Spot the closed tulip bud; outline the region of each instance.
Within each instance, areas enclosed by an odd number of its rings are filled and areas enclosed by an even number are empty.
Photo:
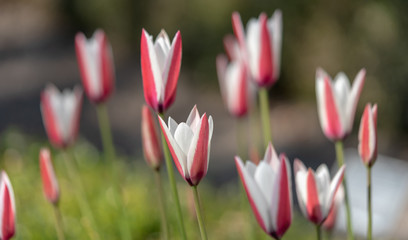
[[[364,111],[360,124],[359,135],[359,143],[358,148],[360,156],[363,162],[366,166],[371,167],[375,162],[377,158],[377,105],[371,106],[371,104],[367,104]]]
[[[76,87],[72,90],[65,89],[62,93],[53,85],[48,85],[41,95],[41,104],[40,104],[43,122],[47,134],[50,142],[56,147],[61,148],[65,148],[74,142],[78,133],[80,113],[82,105],[82,91],[80,87]]]
[[[0,188],[0,239],[7,240],[13,237],[15,233],[16,215],[16,211],[14,194],[13,189],[8,176],[5,171],[1,171]]]
[[[43,186],[44,195],[49,202],[55,205],[58,204],[59,196],[59,187],[57,179],[54,170],[51,158],[50,150],[47,148],[42,148],[40,151],[39,156],[40,168]]]
[[[238,12],[234,12],[232,15],[232,22],[234,33],[240,45],[241,50],[243,53],[243,58],[247,60],[248,67],[250,70],[251,75],[259,87],[268,87],[273,85],[278,80],[280,72],[281,43],[282,33],[282,14],[280,10],[276,10],[270,19],[268,19],[266,13],[261,13],[258,19],[253,18],[249,20],[247,25],[246,34],[244,30],[241,18]]]
[[[304,216],[310,221],[317,225],[322,224],[327,218],[332,207],[333,207],[335,195],[341,184],[344,174],[345,166],[342,166],[336,174],[334,178],[330,181],[330,175],[327,166],[323,164],[319,166],[316,172],[311,169],[307,169],[301,161],[295,158],[294,169],[296,185],[296,189],[299,205]]]
[[[111,46],[103,30],[97,29],[91,39],[86,39],[85,35],[81,32],[76,34],[75,41],[76,53],[82,82],[86,93],[91,102],[96,103],[100,103],[106,101],[113,91],[115,79],[115,73],[112,50]]]
[[[146,161],[148,165],[154,169],[159,169],[162,162],[162,151],[160,146],[157,132],[154,120],[151,112],[147,106],[143,104],[142,111],[142,121],[141,126],[142,138],[143,150]]]
[[[316,73],[316,90],[319,118],[322,129],[327,138],[333,141],[343,140],[352,130],[358,100],[363,87],[366,73],[365,69],[361,69],[356,76],[351,89],[349,80],[344,73],[339,73],[335,78],[333,82],[329,75],[323,70],[319,68]]]
[[[148,105],[153,108],[157,112],[162,113],[173,104],[176,94],[176,88],[180,70],[182,53],[182,44],[180,32],[178,31],[174,37],[171,44],[167,34],[163,29],[153,43],[152,35],[151,37],[143,28],[141,39],[141,66],[145,99]]]
[[[288,160],[283,153],[278,157],[271,143],[269,144],[263,160],[257,165],[250,161],[246,161],[245,165],[239,157],[235,157],[235,160],[239,175],[243,184],[249,201],[254,214],[261,228],[269,235],[277,239],[281,238],[290,226],[292,219],[292,207],[291,184],[291,179],[290,166]]]
[[[208,119],[205,112],[201,117],[195,105],[188,117],[186,122],[182,122],[178,124],[169,116],[168,125],[166,125],[163,119],[159,116],[159,121],[166,140],[178,170],[182,177],[192,186],[198,185],[202,178],[207,174],[212,134],[213,132],[213,120],[211,116]]]

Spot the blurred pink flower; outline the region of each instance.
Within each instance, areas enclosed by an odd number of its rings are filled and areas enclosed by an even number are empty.
[[[315,173],[311,168],[307,169],[299,159],[295,159],[294,164],[294,171],[295,175],[296,189],[299,205],[304,216],[310,221],[318,225],[322,224],[329,214],[329,212],[333,205],[335,195],[342,182],[345,166],[341,167],[331,182],[330,179],[330,175],[326,163],[319,166]]]
[[[82,89],[77,86],[72,90],[65,89],[62,93],[53,85],[49,83],[41,95],[41,104],[40,104],[43,122],[50,142],[56,147],[65,148],[74,142],[78,133],[80,113],[82,105]]]
[[[162,162],[162,152],[154,120],[151,112],[149,108],[145,105],[143,105],[142,110],[142,120],[141,124],[142,140],[144,156],[146,161],[148,165],[154,169],[159,169]]]
[[[342,140],[350,133],[352,129],[357,105],[364,83],[366,73],[365,69],[361,69],[356,76],[351,89],[349,80],[345,74],[341,72],[335,78],[333,82],[329,76],[323,69],[318,68],[316,72],[316,90],[319,118],[322,129],[327,138],[333,141]]]
[[[254,214],[261,227],[266,233],[275,238],[280,239],[290,226],[292,219],[292,207],[291,184],[291,179],[290,166],[288,160],[283,153],[278,157],[272,145],[270,143],[266,150],[264,158],[257,166],[250,161],[246,161],[245,165],[239,157],[235,157],[237,169],[244,186],[246,193]]]
[[[47,148],[43,148],[40,150],[39,157],[40,168],[41,174],[44,194],[47,200],[51,203],[55,205],[58,203],[59,197],[59,187],[57,179],[55,174],[53,165],[52,163],[50,150]]]
[[[213,130],[213,120],[211,116],[208,119],[205,112],[201,117],[195,105],[188,117],[186,122],[182,122],[178,124],[169,116],[168,125],[167,127],[163,119],[159,117],[160,124],[175,163],[180,174],[191,186],[196,186],[207,173],[209,160],[211,141]]]
[[[91,102],[98,103],[106,101],[113,91],[115,79],[115,73],[112,50],[111,46],[103,30],[97,29],[90,39],[86,39],[85,35],[80,32],[76,34],[75,41],[76,53],[80,72],[83,85],[86,93]]]
[[[370,167],[375,163],[377,156],[377,105],[371,106],[371,104],[367,104],[364,111],[360,124],[359,134],[358,139],[359,137],[359,143],[358,147],[359,153],[364,164]]]
[[[13,237],[15,233],[16,209],[15,205],[15,201],[13,189],[8,176],[5,171],[1,171],[0,188],[0,230],[1,228],[0,235],[0,239],[7,240]]]
[[[253,80],[261,87],[268,87],[274,84],[278,80],[280,71],[281,44],[282,34],[282,14],[280,10],[276,10],[270,19],[267,19],[267,15],[265,13],[261,13],[258,19],[253,18],[248,21],[246,35],[239,13],[235,11],[232,15],[232,21],[233,29],[239,43],[244,60],[245,58]]]
[[[141,63],[144,93],[146,102],[156,111],[160,113],[164,112],[175,101],[177,83],[179,75],[182,55],[182,44],[180,31],[178,31],[174,37],[171,44],[168,35],[163,29],[154,42],[152,38],[145,29],[143,29],[141,39]]]

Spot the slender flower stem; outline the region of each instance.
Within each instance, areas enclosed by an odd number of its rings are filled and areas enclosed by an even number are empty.
[[[371,168],[369,165],[367,168],[367,182],[368,204],[368,219],[367,240],[371,240],[372,238],[372,209],[371,192]]]
[[[317,240],[322,240],[321,225],[316,225],[316,228]]]
[[[58,240],[65,240],[64,232],[63,228],[64,230],[62,219],[61,213],[59,209],[58,204],[53,204],[52,203],[54,212],[55,220],[55,225],[58,238]]]
[[[154,173],[156,181],[157,186],[160,211],[161,216],[162,234],[163,239],[165,240],[169,239],[169,233],[167,221],[166,209],[164,196],[163,192],[162,179],[161,181],[160,169],[156,169],[158,170],[154,170]]]
[[[268,92],[267,88],[263,87],[259,90],[259,92],[260,110],[262,125],[263,134],[264,138],[264,144],[266,148],[270,142],[272,142],[271,132],[270,125],[269,106]]]
[[[354,240],[354,238],[352,226],[351,212],[347,188],[346,173],[344,173],[343,181],[342,183],[344,190],[344,197],[346,209],[347,225],[348,240]],[[335,142],[335,146],[337,159],[338,166],[340,167],[344,165],[344,161],[343,142],[340,140]]]
[[[111,181],[113,185],[115,207],[120,210],[122,215],[119,221],[119,226],[121,234],[121,239],[125,239],[128,240],[132,239],[131,234],[127,213],[125,206],[121,188],[120,187],[118,169],[116,165],[117,161],[115,161],[116,157],[115,149],[111,132],[109,117],[107,108],[106,103],[100,103],[96,105],[97,113],[100,130],[101,137],[104,150],[104,156],[107,163],[109,163],[113,173]]]
[[[179,199],[178,192],[174,175],[174,172],[169,150],[163,131],[161,131],[161,137],[163,149],[168,176],[173,197],[174,203],[176,206],[178,217],[179,222],[179,226],[182,237],[182,239],[186,240],[187,239],[186,234],[181,207]],[[164,119],[164,114],[159,112],[159,116],[163,119]]]
[[[67,170],[70,181],[74,186],[74,193],[76,197],[81,213],[86,219],[91,227],[88,229],[88,233],[91,239],[95,240],[99,240],[100,238],[98,229],[95,223],[94,217],[89,204],[86,197],[82,182],[78,173],[75,167],[72,162],[73,159],[71,159],[65,150],[63,153],[65,165]]]
[[[111,162],[115,160],[116,157],[115,152],[111,131],[109,118],[107,108],[105,103],[100,103],[96,106],[98,119],[99,124],[101,137],[104,150],[104,155],[107,162]]]
[[[201,235],[201,239],[204,240],[208,240],[207,235],[205,227],[204,220],[202,215],[201,206],[198,193],[197,186],[192,186],[193,192],[194,194],[195,208],[199,225]]]

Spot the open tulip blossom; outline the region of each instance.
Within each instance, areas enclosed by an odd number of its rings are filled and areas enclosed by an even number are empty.
[[[180,70],[182,53],[182,46],[181,35],[179,31],[175,34],[171,44],[167,34],[163,29],[154,42],[151,35],[148,34],[146,30],[143,29],[141,39],[141,63],[143,82],[145,100],[154,110],[160,113],[164,112],[175,101],[176,89]]]
[[[59,187],[57,179],[55,173],[51,158],[51,154],[49,149],[47,148],[42,148],[40,151],[39,158],[41,175],[42,179],[43,187],[44,194],[47,200],[54,205],[58,203],[59,197]]]
[[[66,89],[61,93],[53,84],[49,84],[41,94],[41,110],[43,122],[50,142],[55,146],[61,148],[65,148],[74,142],[78,132],[80,115],[82,104],[82,90],[80,87],[76,87],[72,90]]]
[[[276,10],[270,19],[268,19],[266,13],[261,13],[258,19],[253,18],[248,21],[245,35],[244,28],[238,11],[232,14],[232,21],[233,29],[243,53],[243,58],[247,60],[248,67],[250,70],[253,80],[261,87],[268,87],[274,84],[279,77],[280,71],[280,63],[282,31],[282,14],[280,10]]]
[[[85,92],[90,100],[94,103],[104,102],[111,94],[114,88],[115,76],[115,71],[114,67],[112,49],[104,31],[97,29],[90,39],[86,39],[85,35],[81,32],[76,34],[75,43],[76,51],[80,73]]]
[[[164,134],[171,153],[178,170],[182,177],[192,186],[196,186],[207,173],[209,160],[211,140],[213,132],[213,120],[210,115],[207,119],[207,115],[205,112],[201,117],[195,105],[189,115],[186,122],[176,123],[177,122],[170,117],[168,118],[168,126],[160,116],[159,118],[160,124]]]
[[[311,168],[307,169],[303,163],[299,159],[295,159],[294,164],[294,170],[297,196],[300,208],[304,216],[310,221],[316,225],[318,235],[318,239],[320,239],[320,226],[327,218],[334,203],[335,195],[341,184],[345,169],[344,164],[339,170],[331,181],[329,171],[326,164],[321,164],[315,172]]]
[[[291,184],[291,179],[290,166],[288,160],[283,153],[278,157],[271,143],[269,144],[266,150],[264,158],[257,166],[249,160],[244,164],[239,157],[235,157],[236,165],[252,209],[257,220],[263,230],[268,234],[276,239],[280,239],[290,226],[292,219],[292,207]]]
[[[345,74],[341,72],[335,78],[333,82],[329,76],[323,69],[318,68],[316,72],[316,90],[319,118],[322,129],[327,138],[333,141],[343,140],[352,130],[358,100],[363,87],[366,73],[365,69],[361,69],[355,78],[351,89],[349,80]]]
[[[14,195],[13,189],[8,176],[5,171],[1,171],[0,175],[0,239],[7,240],[13,237],[15,233],[16,215],[16,211]]]

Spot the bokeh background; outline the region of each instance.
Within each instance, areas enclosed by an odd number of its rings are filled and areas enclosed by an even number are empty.
[[[232,33],[231,16],[232,11],[239,11],[244,22],[264,11],[270,16],[277,7],[283,11],[283,41],[281,79],[270,91],[272,130],[275,146],[278,152],[286,152],[290,159],[298,157],[314,168],[322,162],[330,164],[334,161],[334,148],[321,132],[317,116],[315,90],[315,69],[322,66],[332,77],[342,70],[353,80],[358,71],[364,67],[367,71],[367,77],[357,110],[353,133],[344,144],[354,149],[357,145],[357,131],[362,110],[366,102],[377,102],[379,106],[379,152],[399,159],[408,159],[407,143],[408,121],[408,57],[408,2],[403,0],[375,1],[359,0],[355,1],[295,0],[286,1],[212,0],[153,0],[149,1],[117,0],[1,0],[0,6],[0,128],[2,167],[14,173],[10,178],[18,183],[36,181],[35,190],[40,206],[36,206],[38,214],[27,214],[21,211],[31,211],[23,200],[29,201],[31,195],[20,198],[18,206],[23,206],[20,213],[27,224],[21,223],[20,239],[41,238],[41,233],[35,235],[34,227],[46,226],[53,237],[52,216],[43,221],[37,220],[50,213],[42,200],[37,161],[37,149],[47,143],[39,108],[40,93],[48,83],[54,83],[59,89],[81,84],[74,50],[74,36],[80,30],[90,37],[96,28],[104,29],[112,44],[116,68],[116,90],[108,104],[115,143],[126,170],[135,172],[126,181],[130,195],[135,191],[146,197],[143,184],[137,183],[145,168],[141,149],[140,126],[140,111],[144,100],[140,66],[140,39],[142,27],[155,37],[163,27],[172,38],[177,29],[181,31],[183,45],[182,66],[175,103],[168,113],[178,121],[184,120],[195,103],[201,112],[206,112],[214,117],[215,126],[209,172],[205,185],[214,198],[206,198],[210,201],[221,197],[216,193],[238,190],[233,156],[238,153],[236,146],[235,122],[222,105],[215,68],[215,56],[223,51],[222,39],[226,34]],[[84,169],[92,171],[93,167],[102,171],[110,172],[98,164],[101,145],[94,106],[85,97],[80,126],[80,144],[75,148],[80,158],[84,158]],[[153,219],[151,224],[136,239],[155,238],[159,227],[157,219]],[[258,121],[252,118],[249,131],[259,135]],[[85,176],[91,182],[98,182],[98,173]],[[27,193],[23,186],[15,186],[15,192]],[[220,213],[212,216],[216,221],[213,226],[225,215]],[[228,239],[229,235],[222,237],[214,230],[215,239]],[[150,206],[138,206],[131,211],[137,212]],[[114,236],[115,230],[108,230],[110,236]],[[261,142],[254,137],[247,141]],[[59,173],[64,176],[63,165]],[[264,150],[259,149],[260,156]]]

